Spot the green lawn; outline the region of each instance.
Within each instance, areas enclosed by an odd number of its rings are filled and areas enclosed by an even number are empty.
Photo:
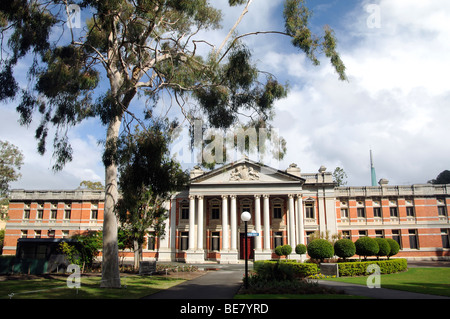
[[[72,288],[68,288],[66,278],[62,276],[57,278],[48,279],[16,280],[11,280],[0,282],[0,299],[8,299],[12,296],[13,299],[114,299],[138,299],[178,284],[186,280],[183,279],[176,279],[159,276],[146,276],[130,275],[121,278],[122,288],[118,289],[112,289],[100,288],[101,276],[81,276],[81,289]]]
[[[409,268],[407,271],[399,273],[386,275],[381,275],[381,288],[386,288],[412,292],[439,295],[450,297],[450,268]],[[339,281],[343,282],[366,285],[367,279],[366,275],[359,277],[353,277],[331,278],[325,279],[328,280]]]

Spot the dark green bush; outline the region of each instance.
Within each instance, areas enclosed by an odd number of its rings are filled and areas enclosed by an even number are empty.
[[[268,280],[280,279],[291,279],[294,277],[305,277],[316,274],[318,272],[318,268],[316,264],[308,263],[300,263],[293,261],[284,262],[272,261],[254,261],[254,269],[257,275]]]
[[[390,246],[390,251],[388,255],[388,260],[389,258],[389,257],[395,255],[399,252],[400,248],[399,244],[394,240],[390,238],[386,238],[387,241]]]
[[[391,248],[389,244],[385,238],[375,238],[376,241],[379,247],[379,250],[377,254],[378,257],[387,256],[388,256],[391,250]]]
[[[291,246],[286,244],[287,245],[277,246],[275,249],[275,254],[279,256],[279,257],[283,256],[287,256],[286,257],[292,253],[292,248]]]
[[[379,250],[379,248],[377,243],[374,238],[366,237],[360,237],[355,243],[356,250],[356,254],[360,256],[364,256],[365,259],[367,259],[367,256],[376,256]]]
[[[349,239],[340,239],[335,242],[334,247],[335,254],[339,257],[344,258],[344,260],[347,258],[352,257],[356,252],[356,248],[354,242]]]
[[[353,262],[339,263],[339,276],[354,276],[367,275],[366,271],[368,266],[372,264],[377,264],[380,268],[380,274],[389,274],[398,272],[403,271],[407,269],[407,263],[406,259],[394,259],[392,260],[373,261],[359,262]]]
[[[324,239],[315,239],[310,242],[307,247],[307,251],[309,256],[314,259],[318,259],[318,260],[322,261],[326,258],[330,258],[334,256],[334,249],[332,244],[326,240]]]
[[[281,246],[277,246],[274,250],[275,254],[280,257],[283,256],[282,246],[280,245]]]
[[[302,244],[298,244],[297,246],[296,244],[295,250],[296,254],[297,254],[301,255],[306,253],[307,249],[306,245]]]

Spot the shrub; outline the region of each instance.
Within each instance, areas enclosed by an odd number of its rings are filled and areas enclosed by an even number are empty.
[[[292,247],[289,245],[285,245],[281,246],[277,246],[275,249],[275,254],[281,257],[282,256],[287,256],[292,253]]]
[[[316,274],[318,272],[318,268],[316,264],[306,263],[299,263],[294,261],[284,262],[281,263],[276,261],[254,261],[254,269],[258,276],[265,279],[270,280],[292,279],[294,277],[305,277]]]
[[[292,247],[290,245],[286,244],[287,245],[283,245],[282,248],[283,255],[287,257],[289,255],[292,253]]]
[[[390,238],[387,238],[386,240],[390,246],[390,251],[388,255],[387,255],[389,260],[389,257],[395,255],[399,252],[400,248],[399,244],[394,240]]]
[[[297,254],[301,255],[306,253],[307,249],[306,245],[302,244],[298,244],[297,246],[296,244],[295,250],[296,254]]]
[[[376,241],[379,247],[379,250],[377,254],[377,257],[388,256],[391,250],[391,248],[389,244],[386,239],[382,238],[375,238]]]
[[[334,249],[332,244],[326,240],[324,239],[315,239],[310,242],[307,247],[307,251],[309,256],[314,259],[318,259],[322,262],[325,258],[330,258],[334,256]]]
[[[364,259],[367,259],[367,256],[374,256],[378,254],[379,248],[378,244],[375,240],[375,239],[368,237],[360,237],[355,243],[356,253],[360,256],[364,256]]]
[[[389,274],[398,272],[403,271],[407,269],[407,263],[406,259],[396,259],[394,260],[371,261],[361,262],[353,262],[339,263],[339,276],[355,276],[366,275],[366,271],[368,266],[372,264],[377,264],[380,268],[380,274]]]
[[[280,246],[277,246],[274,250],[275,254],[280,257],[283,256],[282,248],[281,244]]]
[[[335,254],[339,257],[344,258],[344,260],[347,258],[352,257],[356,252],[356,248],[354,242],[349,239],[340,239],[335,242],[334,247]]]

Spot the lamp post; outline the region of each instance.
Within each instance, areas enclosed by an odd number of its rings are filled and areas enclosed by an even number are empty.
[[[247,231],[248,233],[247,224],[250,219],[251,219],[251,215],[249,212],[245,211],[241,214],[241,220],[244,221],[245,228],[245,232],[244,236],[245,240],[244,244],[245,250],[244,248],[245,268],[245,274],[244,285],[247,290],[248,288],[248,250]]]

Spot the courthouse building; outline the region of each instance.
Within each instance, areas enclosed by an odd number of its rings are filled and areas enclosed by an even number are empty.
[[[322,165],[317,173],[304,173],[293,163],[285,170],[278,170],[244,158],[214,170],[205,172],[196,166],[191,172],[191,181],[184,191],[177,193],[167,205],[169,217],[166,221],[166,237],[148,241],[143,248],[144,258],[162,261],[181,261],[190,262],[217,261],[223,263],[234,263],[244,258],[244,224],[240,217],[242,212],[249,211],[252,219],[248,222],[248,232],[255,236],[248,237],[249,257],[255,260],[275,258],[274,249],[277,245],[290,244],[294,248],[298,243],[307,244],[311,235],[317,231],[331,235],[338,234],[354,241],[363,236],[392,238],[400,244],[401,250],[397,256],[418,259],[450,259],[449,230],[450,185],[422,185],[392,186],[382,179],[379,186],[349,187],[335,187],[331,174]],[[12,190],[3,253],[15,255],[19,238],[67,238],[76,233],[102,229],[104,191],[78,189],[71,191],[46,191]],[[301,259],[294,253],[290,258]],[[132,258],[131,253],[121,252]]]

